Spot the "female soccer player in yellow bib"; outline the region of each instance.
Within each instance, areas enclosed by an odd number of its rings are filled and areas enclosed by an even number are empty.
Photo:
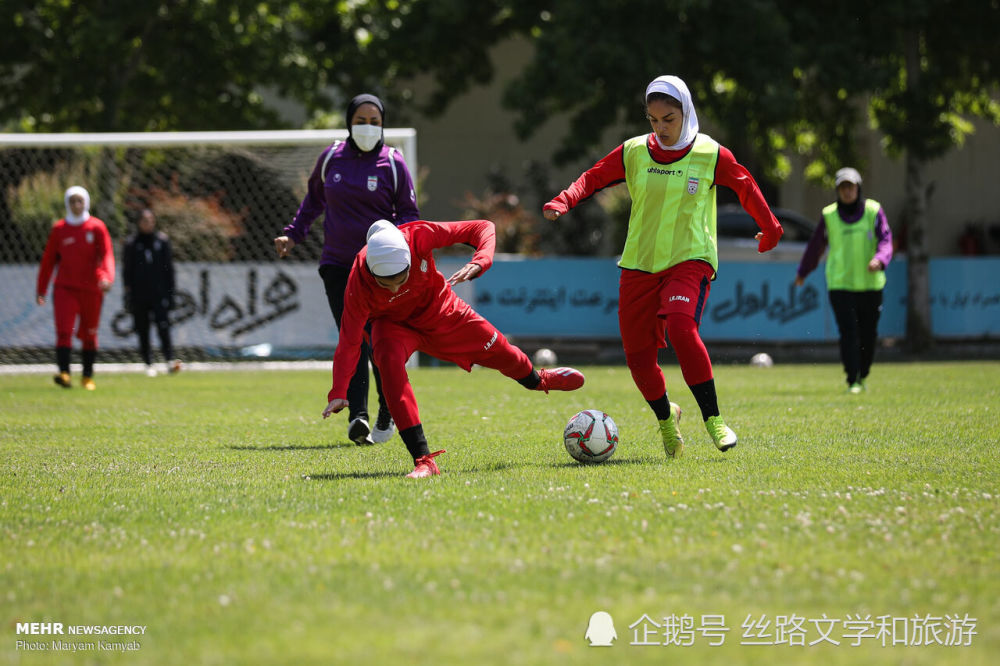
[[[716,245],[716,184],[734,189],[744,209],[752,216],[762,231],[756,235],[761,253],[774,248],[783,232],[751,175],[725,147],[700,131],[697,116],[686,84],[676,76],[660,76],[650,83],[645,92],[646,112],[653,132],[626,140],[543,207],[543,215],[553,221],[601,189],[625,181],[633,200],[625,246],[620,260],[619,323],[627,363],[636,384],[657,417],[666,455],[671,458],[680,457],[684,443],[679,429],[680,407],[668,400],[664,376],[657,362],[657,349],[666,347],[667,337],[675,351],[684,377],[700,408],[708,432],[719,451],[725,451],[737,445],[737,437],[720,416],[711,362],[698,330],[718,265]]]

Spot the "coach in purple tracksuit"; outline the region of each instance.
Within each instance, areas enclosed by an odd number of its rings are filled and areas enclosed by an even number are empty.
[[[279,258],[285,257],[295,245],[304,241],[314,220],[324,213],[324,244],[319,271],[336,325],[340,327],[347,281],[355,256],[365,244],[367,231],[375,220],[384,219],[399,224],[419,219],[412,178],[401,153],[396,149],[385,145],[383,136],[384,104],[374,95],[364,94],[354,97],[348,106],[346,116],[350,134],[347,141],[334,143],[320,154],[308,183],[308,191],[292,221],[274,241]],[[378,369],[372,366],[379,397],[379,413],[372,431],[367,407],[370,348],[365,343],[347,393],[349,415],[348,438],[360,445],[387,441],[394,433],[394,425],[384,401]]]

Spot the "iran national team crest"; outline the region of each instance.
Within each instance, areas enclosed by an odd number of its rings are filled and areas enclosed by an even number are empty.
[[[372,192],[376,191],[378,184],[378,179],[377,175],[370,175],[367,180],[367,189]]]
[[[688,179],[687,190],[687,194],[693,195],[698,192],[699,184],[699,179],[693,177]]]

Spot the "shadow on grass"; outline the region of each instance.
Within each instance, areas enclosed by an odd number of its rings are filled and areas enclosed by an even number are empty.
[[[302,450],[324,450],[344,448],[348,447],[352,448],[356,446],[352,441],[348,443],[325,444],[317,445],[279,445],[257,446],[248,445],[238,446],[233,445],[226,447],[233,450],[254,451],[279,451]]]
[[[452,468],[442,467],[442,477],[472,475],[533,467],[539,468],[544,467],[559,469],[577,468],[582,470],[597,469],[604,467],[616,467],[661,465],[667,463],[665,459],[657,457],[632,457],[634,458],[615,459],[593,464],[585,464],[573,461],[569,461],[545,465],[526,462],[498,461],[471,467]],[[336,473],[326,473],[305,475],[304,480],[333,481],[351,479],[376,479],[404,477],[402,468],[398,471],[360,471]],[[717,463],[727,462],[725,458],[712,458],[698,462]],[[336,444],[328,447],[314,447],[317,448],[335,448]],[[314,448],[312,447],[289,447],[293,448]]]
[[[494,472],[531,467],[536,467],[537,465],[532,463],[521,461],[498,461],[500,460],[473,466],[464,466],[460,468],[446,470],[456,474],[475,474],[487,472]],[[442,468],[442,472],[447,471]]]
[[[558,468],[571,468],[592,469],[604,467],[630,466],[645,466],[662,463],[664,459],[658,459],[651,457],[638,457],[636,458],[616,458],[597,463],[585,463],[577,462],[572,460],[563,462],[550,464],[549,467]]]
[[[627,458],[615,458],[598,463],[582,463],[571,460],[559,463],[552,463],[548,467],[557,468],[569,468],[596,469],[604,467],[645,466],[656,466],[676,464],[681,465],[686,461],[701,463],[716,464],[730,462],[732,458],[719,457],[699,458],[695,459],[693,456],[687,455],[677,461],[671,460],[663,456],[643,456]]]
[[[303,480],[308,481],[337,481],[351,479],[377,479],[398,477],[403,479],[403,473],[399,472],[379,471],[358,471],[356,472],[330,473],[304,475]]]

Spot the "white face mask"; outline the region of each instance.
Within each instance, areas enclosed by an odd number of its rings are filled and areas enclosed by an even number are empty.
[[[353,125],[351,129],[351,135],[355,143],[362,152],[369,152],[374,148],[382,138],[382,130],[381,126],[366,124]]]

